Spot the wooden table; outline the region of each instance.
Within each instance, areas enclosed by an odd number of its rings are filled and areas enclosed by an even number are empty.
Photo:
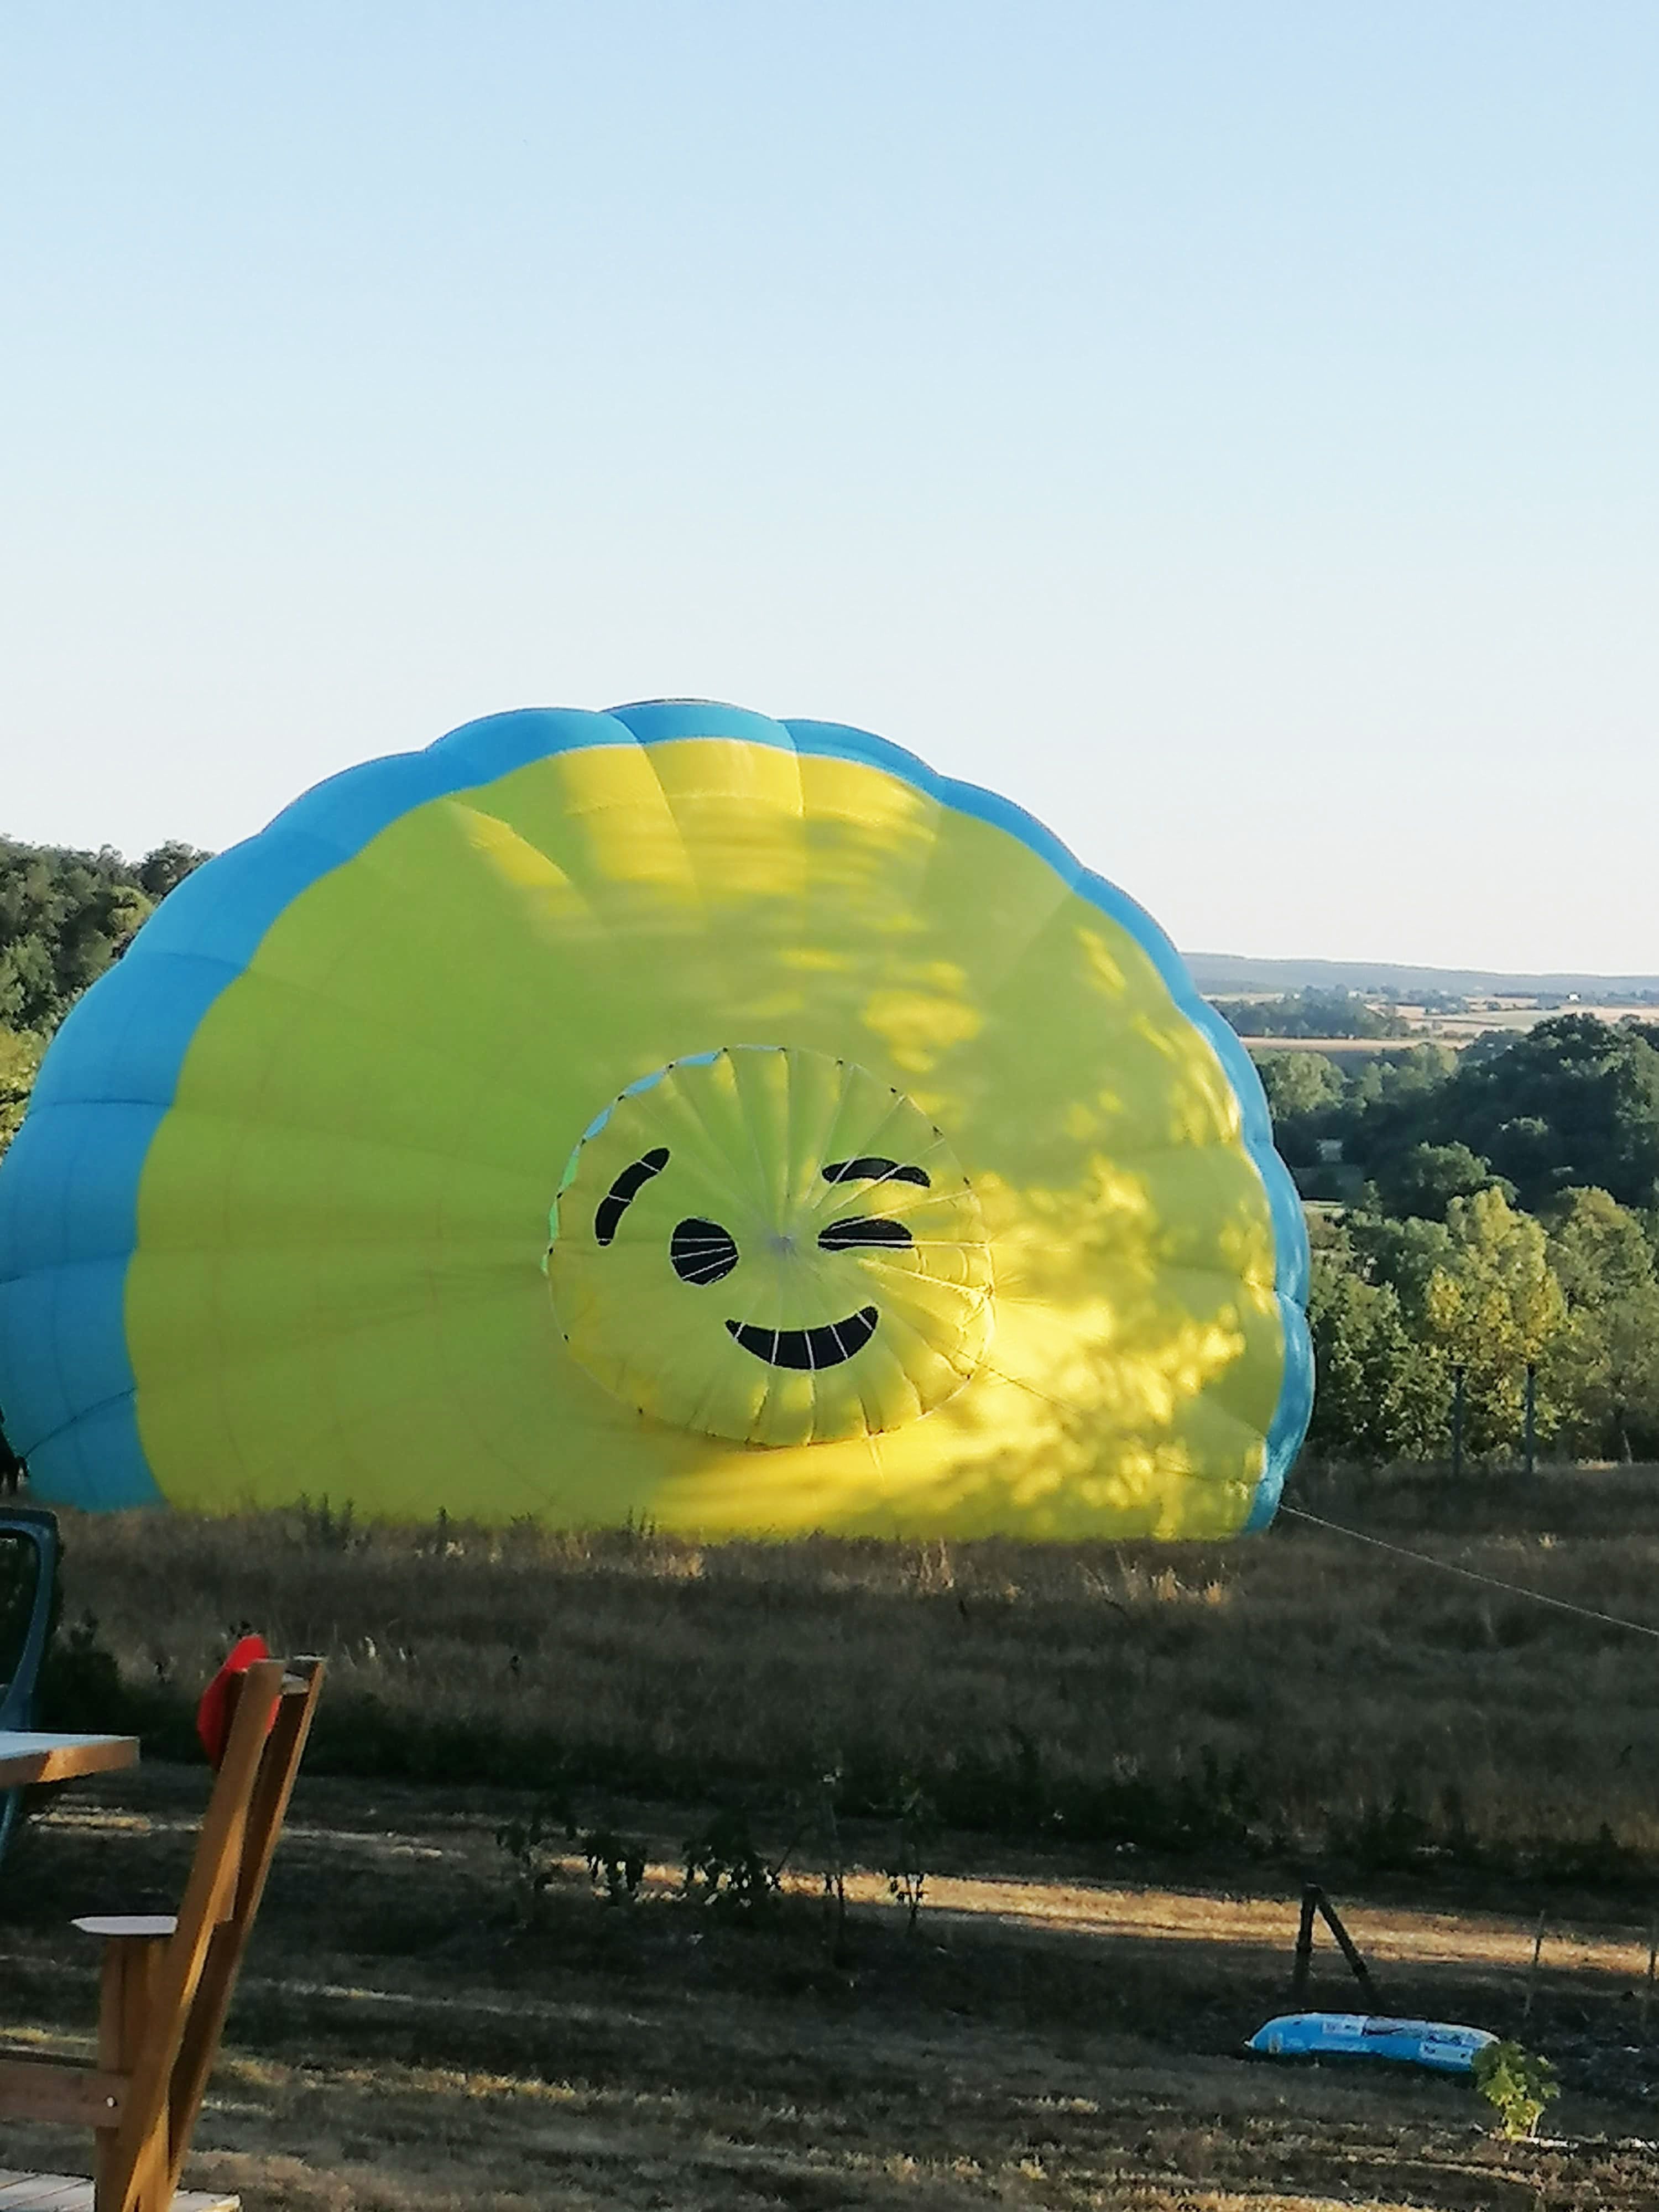
[[[63,1781],[84,1775],[129,1767],[138,1763],[138,1740],[130,1736],[39,1732],[0,1731],[0,1790],[30,1784]]]

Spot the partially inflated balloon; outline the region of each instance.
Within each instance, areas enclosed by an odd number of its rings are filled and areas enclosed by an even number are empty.
[[[59,1032],[0,1178],[0,1406],[45,1500],[227,1510],[325,1494],[374,1513],[657,1525],[701,1531],[1215,1535],[1268,1519],[1310,1410],[1303,1222],[1249,1060],[1147,917],[1018,810],[857,730],[665,702],[614,711],[505,714],[327,781],[176,890]]]

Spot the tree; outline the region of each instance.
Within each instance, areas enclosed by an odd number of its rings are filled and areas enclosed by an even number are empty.
[[[1317,1053],[1281,1050],[1261,1054],[1255,1060],[1274,1121],[1312,1115],[1340,1103],[1344,1088],[1340,1071],[1328,1055]]]
[[[1451,1265],[1454,1255],[1453,1242],[1446,1224],[1414,1217],[1399,1220],[1373,1212],[1358,1212],[1347,1217],[1346,1230],[1366,1279],[1389,1283],[1399,1296],[1403,1313],[1414,1333],[1420,1333],[1429,1285],[1437,1269]]]
[[[1659,1204],[1659,1025],[1633,1022],[1613,1027],[1585,1014],[1547,1019],[1491,1060],[1463,1064],[1453,1081],[1433,1097],[1431,1127],[1417,1133],[1432,1142],[1465,1141],[1515,1184],[1523,1206],[1537,1210],[1569,1187],[1600,1187],[1626,1207]]]
[[[1603,1190],[1567,1192],[1551,1211],[1547,1222],[1549,1255],[1567,1300],[1578,1384],[1579,1416],[1573,1441],[1580,1449],[1629,1461],[1638,1444],[1644,1454],[1659,1448],[1659,1285],[1646,1224]]]
[[[1276,998],[1213,1000],[1217,1011],[1240,1033],[1247,1036],[1334,1036],[1384,1038],[1407,1035],[1408,1024],[1394,1007],[1376,1007],[1358,994],[1341,989],[1322,991],[1310,988]]]
[[[1599,1310],[1655,1285],[1654,1255],[1643,1219],[1601,1188],[1567,1190],[1544,1215],[1550,1260],[1571,1306]]]
[[[159,847],[135,866],[109,847],[94,853],[30,845],[0,838],[0,1024],[48,1036],[77,996],[102,974],[155,905],[209,855],[176,841]]]
[[[1317,1163],[1319,1141],[1344,1096],[1342,1074],[1327,1054],[1275,1050],[1255,1056],[1273,1123],[1275,1146],[1291,1169],[1307,1169]]]
[[[154,905],[119,854],[106,848],[97,854],[34,848],[0,839],[0,1023],[46,1034],[54,1028],[76,997],[101,974]]]
[[[1442,1145],[1420,1143],[1387,1162],[1379,1172],[1376,1187],[1381,1202],[1391,1214],[1445,1220],[1451,1200],[1498,1187],[1511,1202],[1516,1195],[1514,1185],[1496,1175],[1489,1164],[1461,1142]]]
[[[1526,1366],[1538,1368],[1537,1424],[1540,1437],[1548,1437],[1577,1412],[1566,1298],[1549,1261],[1545,1231],[1539,1221],[1514,1209],[1501,1190],[1491,1188],[1450,1201],[1446,1224],[1449,1249],[1431,1273],[1421,1294],[1424,1340],[1466,1370],[1467,1437],[1473,1450],[1512,1449],[1521,1429]]]
[[[1382,1461],[1432,1457],[1444,1436],[1452,1383],[1446,1364],[1413,1338],[1393,1285],[1364,1280],[1353,1245],[1344,1237],[1316,1249],[1312,1259],[1309,1318],[1315,1353],[1316,1387],[1308,1448],[1317,1455],[1342,1460]]]
[[[212,855],[201,849],[178,841],[168,841],[146,854],[136,870],[137,881],[148,897],[157,903]]]

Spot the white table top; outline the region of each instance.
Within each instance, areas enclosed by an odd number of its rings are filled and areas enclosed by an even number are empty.
[[[33,1784],[59,1781],[87,1774],[132,1766],[138,1762],[137,1739],[130,1736],[39,1732],[0,1731],[0,1790]]]

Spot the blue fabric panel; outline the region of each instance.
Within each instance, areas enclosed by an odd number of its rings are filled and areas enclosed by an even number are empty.
[[[400,815],[456,787],[441,761],[426,753],[409,753],[367,763],[327,779],[286,807],[270,826],[281,834],[316,836],[335,848],[337,859],[352,858],[374,836]]]
[[[792,743],[788,726],[753,712],[718,702],[697,701],[658,701],[636,703],[610,709],[612,718],[627,727],[641,745],[699,738],[731,738],[787,750]]]
[[[141,1450],[131,1393],[117,1401],[89,1408],[71,1426],[35,1448],[29,1459],[31,1495],[40,1503],[100,1511],[165,1504]]]
[[[161,951],[149,953],[106,999],[98,997],[118,971],[111,970],[78,1002],[54,1039],[32,1104],[34,1111],[79,1103],[109,1101],[166,1107],[171,1103],[185,1050],[208,1006],[241,970],[226,960]]]
[[[457,773],[453,789],[495,781],[540,758],[588,746],[635,743],[632,732],[611,714],[574,709],[523,709],[483,718],[449,733],[432,747],[433,755]]]
[[[164,1108],[112,1103],[66,1104],[27,1120],[11,1150],[15,1154],[29,1140],[15,1170],[0,1179],[0,1279],[16,1279],[36,1271],[126,1253],[136,1241],[136,1205],[139,1172]]]
[[[132,1379],[123,1334],[112,1333],[103,1323],[112,1299],[118,1310],[129,1255],[123,1253],[113,1258],[73,1266],[58,1266],[0,1284],[0,1323],[8,1341],[8,1394],[4,1402],[8,1434],[20,1454],[28,1458],[39,1443],[69,1426],[97,1403],[131,1393]]]

